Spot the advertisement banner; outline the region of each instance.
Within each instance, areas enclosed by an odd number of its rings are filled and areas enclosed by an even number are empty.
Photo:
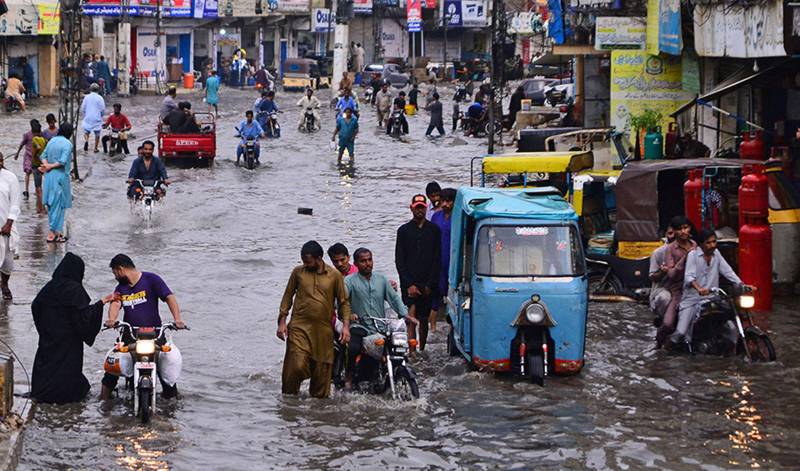
[[[218,18],[218,0],[194,0],[194,7],[193,12],[194,18],[200,19],[207,18]]]
[[[384,49],[384,57],[389,58],[409,57],[407,45],[408,36],[401,25],[393,19],[383,19],[381,29],[381,43]]]
[[[462,5],[461,0],[445,0],[444,8],[448,26],[450,28],[459,28],[463,26],[462,19]]]
[[[482,0],[462,0],[462,23],[464,27],[484,27],[488,25],[488,20],[486,2]]]
[[[335,11],[332,15],[330,9],[324,8],[315,8],[312,10],[311,27],[313,32],[318,33],[327,33],[335,30]]]
[[[596,22],[595,45],[595,49],[600,50],[627,49],[644,49],[646,44],[646,18],[642,17],[597,17]]]
[[[746,9],[736,6],[728,8],[721,4],[697,5],[694,12],[695,49],[700,57],[722,57],[751,58],[785,56],[786,52],[784,45],[784,6],[780,0],[769,0],[765,3],[752,5]]]
[[[156,36],[156,32],[145,32],[139,31],[137,34],[137,45],[136,66],[139,72],[143,74],[147,79],[148,83],[155,83],[156,74],[160,74],[160,78],[162,81],[166,80],[166,64],[165,60],[166,54],[166,38],[164,33],[162,33],[161,47],[157,50],[155,44]]]
[[[663,129],[667,129],[670,119],[668,115],[690,99],[691,95],[683,90],[681,58],[668,56],[662,57],[651,55],[644,51],[632,51],[614,50],[611,56],[611,126],[630,134],[630,114],[640,114],[646,109],[658,110],[664,116]]]
[[[24,3],[20,0],[7,0],[6,5],[9,11],[0,17],[0,36],[36,35],[38,27],[38,12],[36,7],[29,3]]]
[[[659,55],[659,34],[660,20],[659,16],[660,0],[647,0],[647,16],[646,51],[653,55]]]
[[[84,0],[82,8],[83,14],[89,16],[120,16],[121,12],[121,2],[118,0]],[[193,18],[193,0],[161,0],[162,17],[167,18]],[[156,16],[159,0],[129,0],[129,7],[128,12],[130,16]]]
[[[373,0],[353,0],[353,13],[358,14],[372,14],[373,6]]]
[[[310,12],[310,0],[262,0],[259,2],[256,0],[232,0],[232,16],[237,17],[258,17],[283,14],[286,13],[306,13]],[[256,13],[256,7],[258,3],[261,7],[260,13]]]
[[[41,35],[58,35],[60,26],[60,10],[57,2],[49,3],[42,2],[36,4],[38,12],[38,22],[37,33]]]
[[[681,9],[680,0],[660,0],[659,11],[659,27],[658,46],[660,51],[673,55],[680,55],[683,47],[681,25]]]
[[[421,0],[406,0],[407,4],[407,30],[410,32],[418,32],[422,31],[422,13]]]
[[[794,4],[787,3],[784,7],[784,41],[786,52],[789,54],[800,54],[800,3]]]

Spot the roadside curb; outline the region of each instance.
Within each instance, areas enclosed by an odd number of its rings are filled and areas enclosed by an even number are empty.
[[[25,427],[33,418],[35,406],[33,402],[17,395],[28,390],[27,385],[15,385],[15,403],[13,407],[12,414],[18,416],[23,424],[16,429],[0,436],[0,471],[10,471],[16,469],[20,458],[23,445],[23,435]]]

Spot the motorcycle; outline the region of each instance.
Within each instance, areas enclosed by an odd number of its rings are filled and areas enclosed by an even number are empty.
[[[173,344],[169,332],[180,330],[173,322],[157,327],[134,327],[123,321],[118,321],[112,328],[118,332],[115,344],[105,361],[104,368],[107,373],[125,377],[129,401],[132,395],[134,413],[141,423],[148,423],[155,411],[157,374],[160,373],[163,380],[175,384],[179,376],[182,362],[179,350]],[[169,364],[161,357],[165,354],[169,355]],[[188,326],[182,329],[190,330]],[[109,330],[108,326],[102,330]]]
[[[715,288],[711,290],[712,296],[702,305],[700,315],[694,325],[691,343],[679,344],[673,348],[685,349],[692,354],[699,353],[703,354],[724,356],[734,352],[738,355],[743,355],[752,362],[771,362],[776,360],[776,353],[771,340],[766,333],[756,326],[749,310],[754,306],[755,298],[746,292],[736,299],[720,288]],[[735,327],[736,339],[726,336],[725,332],[730,330],[725,326],[731,321]],[[661,318],[657,316],[653,323],[658,327],[661,323]]]
[[[395,138],[399,138],[403,134],[402,119],[402,110],[394,110],[391,114],[387,123],[387,126],[389,130],[389,135]]]
[[[108,156],[112,157],[122,152],[121,148],[120,139],[120,130],[109,129],[107,136],[108,140]]]
[[[163,188],[164,182],[160,180],[145,180],[137,179],[134,183],[136,186],[135,191],[134,205],[139,206],[139,211],[142,216],[147,222],[151,221],[155,204],[162,199],[158,192]]]
[[[365,104],[370,104],[372,103],[374,91],[373,91],[372,87],[367,87],[364,93],[364,96],[362,102]]]
[[[280,126],[277,120],[277,116],[278,112],[273,111],[271,112],[263,112],[259,113],[257,118],[259,123],[264,131],[266,136],[269,138],[280,138]]]
[[[314,109],[309,107],[305,109],[304,116],[304,124],[301,129],[307,131],[305,132],[311,133],[316,131],[316,118],[314,114]]]
[[[460,102],[466,101],[468,96],[467,88],[465,83],[460,82],[457,87],[454,96],[454,100]]]
[[[5,112],[10,113],[16,111],[21,111],[21,107],[19,101],[15,97],[11,96],[5,96],[5,92],[7,88],[7,82],[5,78],[0,78],[0,97],[3,97],[3,108]]]
[[[416,346],[416,339],[408,339],[405,321],[401,319],[391,319],[372,317],[366,317],[378,326],[378,333],[364,337],[362,353],[356,359],[353,381],[354,390],[365,393],[384,394],[390,390],[393,398],[408,401],[420,398],[415,371],[407,364],[408,346]],[[347,347],[336,341],[334,347],[333,384],[338,389],[343,389],[345,382],[345,374]],[[359,329],[357,325],[350,329]]]
[[[243,157],[245,166],[248,170],[253,170],[257,166],[256,153],[256,148],[257,140],[252,137],[248,137],[244,144],[245,148]]]

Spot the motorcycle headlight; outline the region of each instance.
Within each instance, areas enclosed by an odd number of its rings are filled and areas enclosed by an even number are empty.
[[[540,304],[536,303],[532,303],[526,307],[525,312],[526,318],[530,323],[535,324],[541,323],[545,318],[545,312],[544,307]]]
[[[748,295],[744,295],[739,297],[739,304],[741,308],[746,309],[751,309],[753,308],[755,304],[755,300],[754,296]]]
[[[138,340],[136,343],[136,353],[139,355],[152,355],[155,351],[155,340]]]

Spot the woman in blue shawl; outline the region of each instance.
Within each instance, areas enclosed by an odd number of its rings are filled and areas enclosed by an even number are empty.
[[[72,198],[70,176],[73,148],[70,138],[72,137],[73,129],[71,123],[62,123],[59,128],[57,136],[50,140],[44,150],[41,159],[43,163],[39,169],[44,174],[43,193],[43,201],[48,211],[49,227],[50,231],[47,238],[47,242],[65,242],[66,238],[63,233],[65,215],[66,209],[71,208]]]

